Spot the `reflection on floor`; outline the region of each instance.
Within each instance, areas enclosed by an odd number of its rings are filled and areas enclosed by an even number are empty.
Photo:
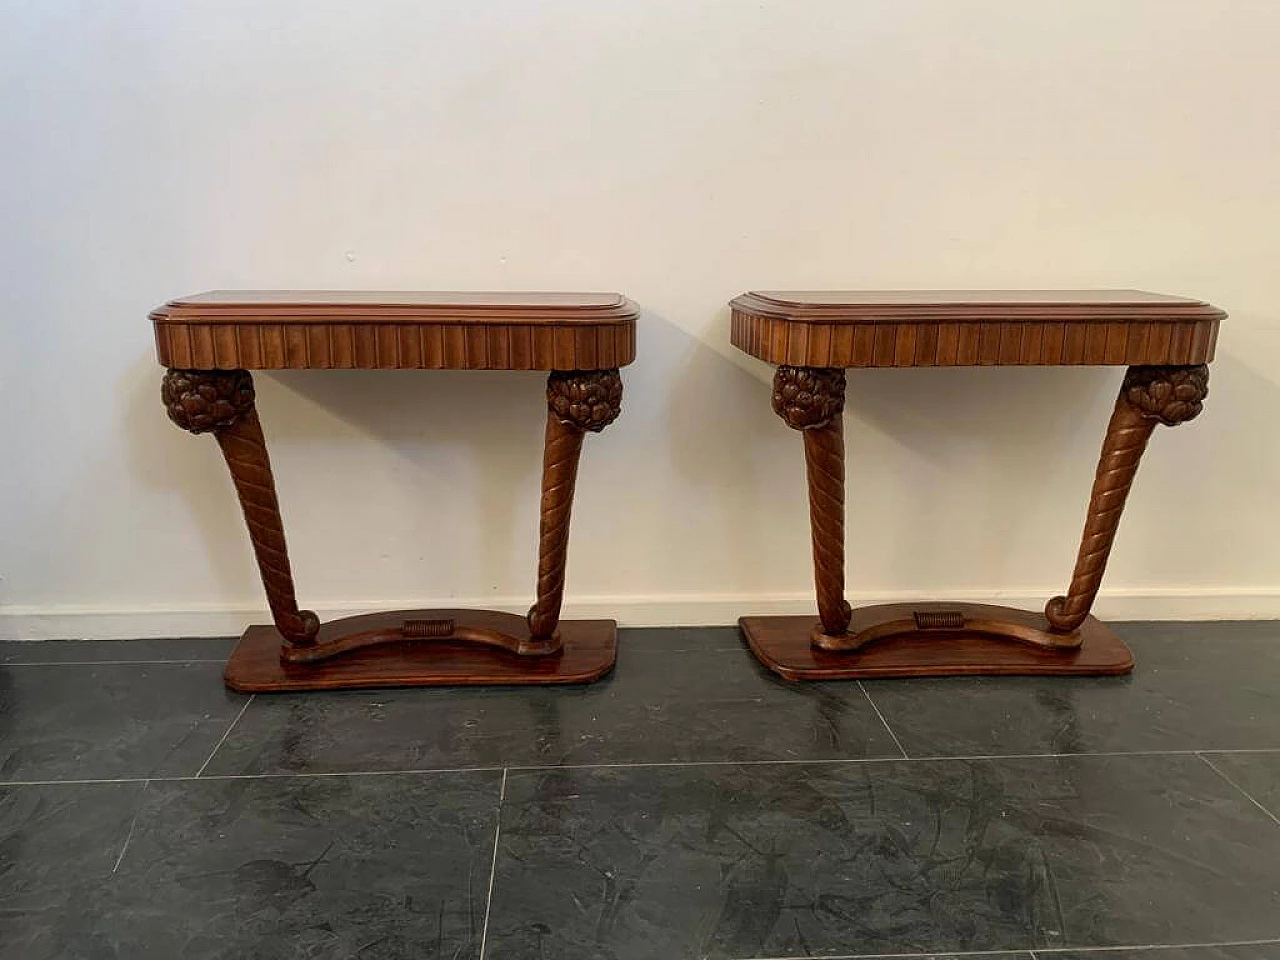
[[[733,629],[623,630],[617,672],[589,687],[398,690],[242,697],[220,685],[229,640],[0,643],[0,958],[458,958],[564,960],[826,957],[992,953],[1127,960],[1280,960],[1280,623],[1118,624],[1140,662],[1131,678],[961,679],[787,684],[757,667]]]

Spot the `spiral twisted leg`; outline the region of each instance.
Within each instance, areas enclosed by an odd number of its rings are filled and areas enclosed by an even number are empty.
[[[291,643],[301,645],[312,644],[319,628],[319,620],[314,612],[298,609],[280,512],[263,432],[256,409],[232,425],[214,432],[235,485],[275,625],[283,637]]]
[[[556,632],[563,598],[571,509],[584,432],[598,432],[619,416],[622,386],[617,370],[551,372],[547,385],[548,408],[542,479],[537,597],[528,619],[531,636],[530,653],[552,653],[561,646]]]
[[[1105,437],[1091,495],[1089,509],[1071,584],[1066,595],[1050,599],[1044,613],[1054,631],[1069,632],[1078,629],[1088,616],[1099,589],[1124,506],[1144,450],[1157,423],[1173,426],[1197,417],[1207,394],[1208,370],[1204,365],[1188,366],[1151,366],[1130,368],[1122,385]]]
[[[536,602],[529,616],[530,633],[535,641],[550,642],[555,634],[563,598],[571,508],[584,432],[548,414],[545,440],[540,517],[539,554]]]
[[[299,646],[313,643],[320,624],[316,615],[297,606],[281,517],[264,436],[255,406],[252,379],[247,370],[197,371],[170,369],[162,384],[162,398],[173,422],[193,433],[213,432],[222,451],[238,495],[274,622],[285,641]]]
[[[1077,629],[1087,617],[1098,592],[1126,499],[1136,474],[1138,465],[1156,422],[1143,416],[1122,396],[1118,399],[1107,430],[1092,490],[1088,513],[1073,575],[1067,595],[1054,597],[1047,605],[1045,615],[1054,629],[1068,632]]]
[[[844,449],[842,415],[836,415],[826,425],[803,431],[809,495],[811,527],[817,602],[824,635],[834,637],[844,634],[850,621],[851,609],[844,597]]]
[[[845,388],[845,375],[842,369],[794,367],[783,365],[776,370],[772,400],[773,409],[787,424],[803,432],[809,495],[816,592],[822,631],[814,640],[820,645],[837,644],[848,628],[852,611],[844,598],[844,450],[842,416]]]

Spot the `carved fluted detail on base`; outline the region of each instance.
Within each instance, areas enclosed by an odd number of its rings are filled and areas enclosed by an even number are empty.
[[[527,653],[553,652],[561,646],[556,631],[563,599],[571,510],[584,432],[599,432],[620,414],[622,384],[617,370],[555,371],[549,375],[547,389],[548,411],[545,439],[541,498],[537,598],[528,618],[533,647]]]
[[[1077,630],[1087,618],[1098,593],[1123,509],[1142,455],[1157,423],[1175,426],[1198,416],[1208,392],[1208,368],[1204,365],[1182,367],[1152,366],[1130,368],[1120,390],[1104,441],[1093,486],[1087,518],[1068,594],[1050,599],[1044,613],[1054,630],[1066,632]]]
[[[298,610],[281,517],[267,450],[255,404],[252,377],[246,370],[202,371],[170,369],[162,385],[162,398],[173,422],[194,433],[213,432],[222,451],[238,495],[275,625],[287,642],[302,645],[313,643],[320,624],[312,611]]]
[[[803,433],[809,496],[816,593],[823,636],[835,638],[843,635],[848,627],[852,610],[844,597],[844,447],[842,417],[845,389],[845,373],[840,369],[780,366],[775,373],[772,400],[773,409],[787,424]]]

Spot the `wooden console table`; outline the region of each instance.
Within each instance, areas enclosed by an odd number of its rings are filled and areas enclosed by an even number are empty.
[[[220,445],[238,494],[275,625],[249,627],[228,663],[228,686],[245,692],[396,685],[565,683],[593,681],[612,669],[616,654],[616,622],[609,620],[560,622],[572,498],[584,432],[599,432],[619,415],[622,387],[618,369],[634,359],[636,308],[618,294],[226,291],[207,293],[173,301],[152,312],[159,362],[167,368],[161,395],[172,421],[193,433],[212,432]],[[322,625],[314,613],[298,608],[275,489],[249,369],[440,369],[549,371],[536,602],[527,617],[489,611],[411,610],[347,618]]]
[[[789,680],[964,674],[1121,674],[1133,669],[1133,658],[1122,640],[1090,614],[1139,459],[1157,422],[1174,426],[1198,416],[1207,393],[1208,372],[1223,311],[1201,301],[1129,290],[1093,291],[913,291],[751,292],[732,300],[732,344],[776,368],[772,406],[789,426],[803,431],[808,480],[818,617],[744,617],[739,622],[756,657]],[[969,366],[979,365],[1128,365],[1104,441],[1075,570],[1067,594],[1049,600],[1043,615],[1001,607],[961,603],[888,604],[852,610],[844,597],[844,448],[842,422],[846,368]]]

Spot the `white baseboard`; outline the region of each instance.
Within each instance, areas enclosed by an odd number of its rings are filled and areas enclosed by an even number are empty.
[[[231,609],[204,604],[178,609],[167,607],[111,607],[78,605],[0,606],[0,639],[22,639],[194,637],[239,635],[249,623],[270,623],[265,607]],[[733,625],[741,615],[795,615],[815,612],[813,595],[808,592],[764,594],[685,594],[586,596],[565,602],[565,618],[612,618],[625,627]],[[1280,619],[1280,587],[1238,588],[1169,588],[1101,591],[1093,612],[1107,620],[1183,620]],[[414,599],[339,602],[315,608],[322,620],[381,610],[444,607],[497,609],[520,614],[527,610],[531,597],[489,597],[480,598]],[[1047,588],[1041,591],[995,592],[960,591],[902,592],[893,595],[852,592],[847,597],[854,606],[876,603],[927,600],[973,600],[1038,610],[1055,591]]]

